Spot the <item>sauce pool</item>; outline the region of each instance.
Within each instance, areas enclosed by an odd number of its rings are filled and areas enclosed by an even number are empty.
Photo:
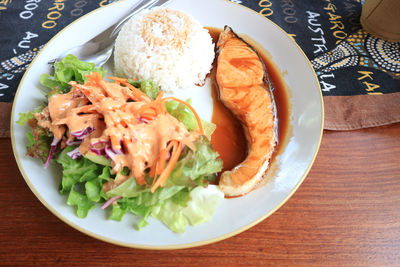
[[[216,61],[215,60],[210,75],[212,89],[213,107],[212,122],[217,125],[216,129],[211,138],[211,144],[216,151],[220,154],[220,158],[224,161],[221,173],[227,170],[231,170],[245,159],[247,155],[247,143],[244,131],[240,121],[235,117],[229,109],[225,107],[219,99],[218,88],[215,76]],[[266,66],[270,80],[273,86],[272,90],[277,109],[278,129],[278,142],[270,162],[279,154],[289,127],[289,99],[285,84],[281,73],[272,60],[259,44],[249,38],[242,38],[255,48]],[[215,44],[216,44],[222,29],[210,27],[206,27],[210,34]]]
[[[211,140],[211,144],[216,151],[220,154],[220,157],[223,161],[223,168],[221,172],[232,169],[246,158],[247,152],[247,144],[243,128],[240,122],[229,109],[225,107],[219,99],[215,77],[215,70],[214,72],[214,79],[212,79],[212,92],[213,104],[212,123],[217,125],[216,129],[213,134]]]

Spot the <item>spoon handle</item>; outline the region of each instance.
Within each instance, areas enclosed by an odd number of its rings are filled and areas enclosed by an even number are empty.
[[[58,58],[53,59],[48,62],[51,66],[53,71],[54,67],[54,63],[59,61],[65,56],[70,53],[71,53],[77,56],[80,55],[86,57],[90,56],[91,57],[101,58],[101,64],[103,64],[108,58],[112,54],[108,52],[111,51],[116,38],[124,23],[128,21],[131,17],[143,10],[158,6],[161,6],[172,0],[141,0],[136,2],[129,12],[129,14],[121,20],[96,36],[84,43],[68,50],[59,55]],[[103,54],[105,55],[105,60],[102,55]]]

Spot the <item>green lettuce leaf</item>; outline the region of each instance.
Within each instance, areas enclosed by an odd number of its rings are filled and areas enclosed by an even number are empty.
[[[76,213],[79,218],[84,218],[88,215],[89,210],[95,207],[95,203],[92,201],[86,196],[85,195],[75,191],[74,189],[71,189],[67,200],[67,204],[70,206],[76,206]]]
[[[217,205],[224,197],[224,193],[216,186],[211,186],[211,185],[206,188],[199,186],[194,189],[190,192],[190,196],[191,200],[187,202],[187,206],[183,210],[182,212],[186,217],[189,221],[191,225],[196,225],[207,222],[211,219]]]
[[[211,137],[216,128],[216,124],[210,122],[204,121],[206,120],[201,120],[204,132],[204,135],[209,139],[207,140],[211,140]]]
[[[219,154],[215,151],[214,151],[207,138],[203,137],[199,141],[195,142],[196,148],[196,152],[186,148],[181,159],[177,162],[175,167],[171,173],[167,183],[172,183],[176,185],[191,186],[204,185],[204,180],[207,180],[213,182],[215,181],[216,174],[222,170],[223,162],[219,157]]]
[[[73,150],[75,147],[67,147],[62,150],[56,158],[56,162],[62,165],[63,169],[63,174],[61,184],[60,192],[63,193],[69,192],[74,186],[74,185],[78,183],[90,181],[98,178],[98,177],[102,172],[102,168],[98,168],[100,166],[83,157],[73,160],[67,153]],[[95,184],[99,187],[101,185]]]
[[[87,181],[85,184],[85,191],[86,195],[91,201],[98,202],[100,201],[102,196],[101,193],[101,185],[99,180],[97,179],[92,179],[94,180]]]
[[[135,178],[131,177],[133,178],[130,178],[126,181],[118,186],[105,193],[109,197],[120,196],[129,198],[132,197],[138,197],[141,193],[150,191],[150,189],[143,186],[138,185]]]
[[[194,159],[192,162],[189,158],[189,162],[192,163],[189,168],[187,167],[183,169],[185,176],[190,177],[194,180],[200,177],[211,177],[209,178],[215,177],[216,173],[220,172],[222,169],[223,161],[219,157],[218,152],[214,151],[207,138],[202,138],[201,141],[195,143],[197,151],[194,154]],[[192,153],[194,151],[189,151]]]
[[[130,212],[134,214],[143,217],[145,220],[149,216],[151,211],[153,207],[153,205],[147,205],[150,203],[139,203],[138,199],[136,198],[125,198],[120,201],[119,202],[122,207],[126,209]]]
[[[187,106],[176,101],[170,101],[166,103],[166,107],[168,112],[177,119],[182,122],[189,131],[191,131],[198,128],[197,121],[193,113]],[[187,99],[186,101],[190,106],[192,103],[191,99]]]
[[[146,94],[151,98],[154,100],[157,96],[160,91],[161,91],[159,87],[156,83],[151,80],[143,80],[137,81],[130,79],[129,78],[128,83],[129,83],[137,88]]]
[[[209,221],[212,217],[217,205],[224,197],[224,193],[216,186],[210,186],[206,188],[199,186],[190,192],[190,198],[185,207],[176,203],[175,201],[171,200],[166,201],[164,205],[159,206],[153,209],[151,216],[161,221],[170,229],[175,232],[180,233],[184,232],[189,223],[192,225],[197,225]]]
[[[49,154],[50,149],[50,145],[52,141],[53,137],[51,133],[47,130],[37,125],[32,128],[32,130],[27,132],[26,135],[29,142],[27,146],[27,155],[31,157],[41,159],[43,163],[46,162]]]
[[[164,223],[168,228],[175,232],[179,233],[183,233],[188,224],[188,220],[183,214],[182,210],[183,210],[182,206],[177,204],[172,201],[167,201],[165,204],[158,208],[153,210],[152,214],[151,212],[152,217],[153,217]]]
[[[177,119],[181,121],[189,131],[192,131],[199,128],[196,118],[192,111],[185,105],[176,101],[170,101],[166,103],[166,107],[168,112]],[[216,125],[210,122],[204,121],[206,120],[201,120],[205,136],[210,140],[211,140],[211,136],[214,131],[215,131],[216,127]],[[187,99],[186,101],[190,106],[192,103],[191,99]]]
[[[122,208],[120,205],[112,205],[112,212],[109,218],[109,219],[117,221],[121,221],[127,210],[127,209]]]
[[[63,169],[61,182],[60,185],[60,193],[64,194],[68,193],[68,197],[67,204],[71,206],[76,206],[76,213],[78,217],[82,218],[86,217],[90,209],[91,209],[97,204],[108,198],[103,191],[103,184],[113,178],[110,167],[97,164],[84,157],[81,157],[77,159],[72,159],[67,153],[75,148],[74,147],[68,146],[59,153],[56,158],[56,162],[62,165]]]
[[[31,128],[26,134],[28,142],[27,149],[27,155],[32,157],[41,159],[44,162],[46,162],[50,148],[50,144],[52,140],[53,134],[47,129],[42,128],[38,125],[34,115],[35,114],[43,110],[44,106],[40,106],[31,111],[24,113],[19,113],[19,119],[15,122],[19,125],[22,126],[28,123]]]
[[[170,198],[175,203],[184,207],[186,204],[190,199],[190,189],[187,187],[185,187],[185,188],[178,192]]]
[[[22,126],[28,122],[29,121],[33,119],[34,119],[34,113],[29,111],[25,113],[19,113],[19,119],[15,122],[19,125]]]
[[[125,213],[129,212],[143,217],[137,227],[143,226],[147,224],[147,217],[150,215],[162,222],[173,231],[180,233],[184,231],[189,222],[195,224],[207,221],[211,216],[220,197],[222,192],[215,189],[210,191],[207,195],[207,189],[197,185],[207,184],[203,180],[212,180],[217,172],[221,171],[222,167],[222,160],[218,158],[218,153],[213,150],[207,138],[203,137],[199,141],[195,142],[196,148],[196,153],[187,148],[175,166],[165,186],[159,188],[153,193],[150,192],[150,187],[138,185],[135,178],[131,177],[123,183],[116,187],[106,193],[107,198],[118,196],[122,196],[117,205],[113,205],[113,210],[110,218],[116,220],[121,220]],[[203,199],[210,195],[210,200]]]
[[[61,60],[61,61],[54,64],[55,69],[54,76],[47,74],[42,74],[40,77],[40,83],[51,90],[60,93],[64,93],[69,92],[71,86],[67,84],[71,81],[75,81],[82,84],[88,79],[84,76],[93,72],[98,72],[101,76],[105,75],[106,71],[103,67],[96,68],[94,63],[92,63],[81,61],[73,55],[68,55]]]
[[[130,212],[140,217],[141,217],[141,219],[136,226],[138,230],[147,225],[147,219],[149,216],[154,206],[152,205],[149,206],[144,204],[139,204],[137,198],[123,198],[119,200],[118,200],[117,204],[113,205],[112,206],[112,213],[109,219],[120,221],[122,218],[126,213],[126,212]]]

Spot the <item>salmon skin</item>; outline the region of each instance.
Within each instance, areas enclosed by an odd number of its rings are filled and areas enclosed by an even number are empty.
[[[231,27],[225,26],[224,30],[220,35],[217,44],[218,51],[217,56],[216,78],[220,100],[240,121],[243,127],[248,145],[247,155],[244,161],[239,164],[234,168],[221,174],[219,186],[226,196],[238,196],[243,195],[251,191],[263,177],[268,168],[270,159],[275,149],[277,141],[277,123],[276,108],[271,85],[265,65],[255,49],[232,31]]]

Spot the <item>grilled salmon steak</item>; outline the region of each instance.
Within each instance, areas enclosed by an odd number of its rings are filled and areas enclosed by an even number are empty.
[[[268,167],[270,159],[274,151],[277,140],[277,125],[276,108],[266,68],[263,62],[255,49],[234,33],[230,27],[225,26],[224,30],[220,35],[217,44],[218,50],[217,61],[216,78],[220,100],[239,119],[243,126],[248,145],[247,156],[244,161],[239,164],[234,168],[221,174],[219,186],[226,196],[237,196],[245,194],[252,190],[263,177]]]

